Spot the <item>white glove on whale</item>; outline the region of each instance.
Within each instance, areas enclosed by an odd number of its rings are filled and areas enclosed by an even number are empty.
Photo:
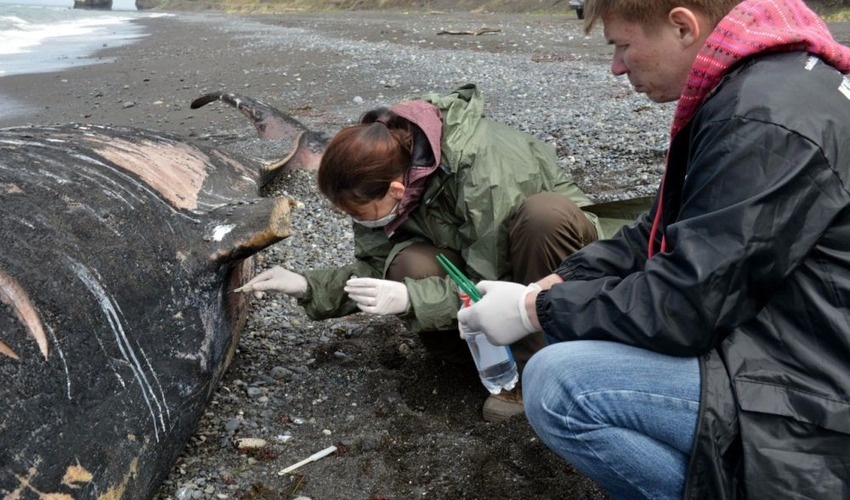
[[[237,292],[280,292],[298,298],[303,297],[306,293],[308,288],[308,284],[305,278],[301,275],[283,268],[278,265],[259,274],[243,286],[232,291]]]
[[[346,283],[344,290],[352,300],[356,302],[359,309],[367,313],[381,315],[406,313],[410,307],[409,296],[406,286],[400,282],[371,278],[351,278]]]

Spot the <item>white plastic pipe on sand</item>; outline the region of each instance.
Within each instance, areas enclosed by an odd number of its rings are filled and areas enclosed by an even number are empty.
[[[278,472],[279,475],[283,475],[288,473],[304,465],[314,461],[318,460],[327,456],[333,453],[337,450],[337,446],[330,446],[312,455],[307,458],[285,468]]]

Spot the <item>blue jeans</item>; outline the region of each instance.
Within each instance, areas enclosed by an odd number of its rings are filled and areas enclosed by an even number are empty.
[[[523,372],[523,398],[527,418],[541,440],[558,455],[603,487],[616,498],[631,499],[683,498],[686,472],[698,418],[700,390],[700,372],[697,358],[677,358],[617,343],[600,341],[572,341],[550,345],[534,355]]]

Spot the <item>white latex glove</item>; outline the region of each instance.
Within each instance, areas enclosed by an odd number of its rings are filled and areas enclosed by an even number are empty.
[[[405,313],[409,310],[410,304],[407,288],[403,283],[394,281],[371,278],[350,278],[343,289],[348,293],[349,297],[357,303],[358,308],[365,312],[380,315]]]
[[[232,290],[235,292],[280,292],[295,297],[303,297],[308,290],[308,284],[305,278],[301,275],[283,268],[278,265],[259,274],[243,286]]]
[[[458,321],[463,324],[467,331],[481,331],[493,345],[509,345],[535,331],[528,317],[525,304],[526,294],[541,288],[535,284],[526,286],[512,282],[494,281],[481,281],[475,286],[483,295],[480,300],[459,311],[457,315]]]

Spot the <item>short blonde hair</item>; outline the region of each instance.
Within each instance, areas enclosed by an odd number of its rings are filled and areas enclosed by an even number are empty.
[[[663,21],[671,10],[678,7],[683,7],[698,11],[705,15],[713,27],[742,0],[586,0],[584,12],[585,16],[584,27],[586,33],[590,32],[595,24],[604,16],[615,15],[638,23],[646,28],[650,28]]]

